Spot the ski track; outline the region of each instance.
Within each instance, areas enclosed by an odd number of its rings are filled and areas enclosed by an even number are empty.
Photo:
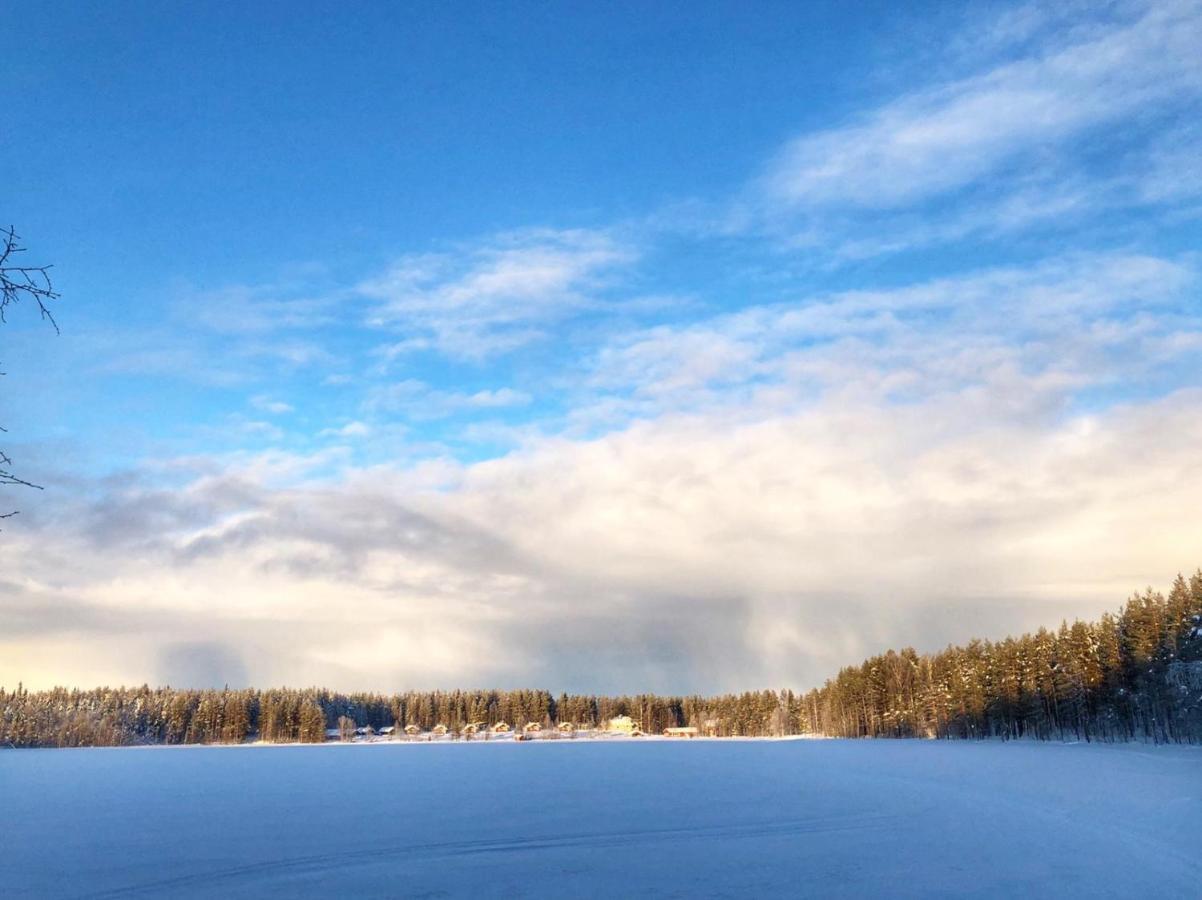
[[[462,856],[529,852],[556,849],[600,849],[625,846],[642,846],[701,839],[750,839],[770,836],[830,833],[871,829],[899,819],[900,815],[882,815],[869,818],[858,816],[851,821],[827,823],[813,820],[742,825],[584,833],[557,838],[549,837],[502,840],[476,840],[440,842],[318,854],[204,871],[182,876],[79,895],[80,900],[105,900],[181,889],[200,884],[214,884],[219,881],[288,871],[293,873],[318,872],[341,868],[347,864],[400,857],[431,860]]]

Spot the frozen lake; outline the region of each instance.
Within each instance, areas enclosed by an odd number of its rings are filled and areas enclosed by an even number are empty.
[[[558,742],[548,743],[158,748],[0,752],[0,884],[4,897],[326,897],[351,893],[387,897],[528,896],[796,896],[1197,897],[1202,895],[1202,749],[892,741]]]

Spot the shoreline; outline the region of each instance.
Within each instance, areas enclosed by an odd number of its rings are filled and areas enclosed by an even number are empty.
[[[937,745],[983,747],[1014,745],[1019,747],[1094,748],[1122,749],[1131,752],[1162,752],[1177,750],[1202,753],[1202,743],[1158,743],[1138,741],[1107,741],[1015,739],[986,738],[978,739],[902,738],[848,738],[820,735],[786,735],[779,736],[700,737],[687,739],[652,736],[633,738],[625,736],[599,736],[518,741],[510,737],[467,741],[442,738],[435,740],[380,740],[328,741],[320,743],[280,742],[145,744],[57,747],[18,747],[11,745],[0,746],[0,752],[47,751],[137,751],[203,749],[225,750],[242,749],[296,749],[368,747],[380,748],[414,746],[462,747],[484,745],[522,746],[579,744],[624,746],[647,745],[725,745],[812,742],[816,743],[835,742],[853,745]]]

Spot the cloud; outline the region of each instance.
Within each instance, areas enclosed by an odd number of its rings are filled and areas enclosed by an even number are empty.
[[[376,302],[370,323],[398,332],[401,338],[386,349],[390,356],[428,348],[459,359],[479,360],[509,351],[545,336],[545,327],[600,304],[599,296],[616,270],[634,260],[634,253],[607,234],[575,230],[533,230],[499,236],[483,245],[456,252],[404,257],[385,274],[361,283],[359,291]]]
[[[290,404],[282,401],[276,400],[267,395],[260,394],[251,397],[249,402],[252,407],[260,411],[270,413],[276,415],[281,415],[294,411],[294,407]]]
[[[433,489],[415,472],[380,467],[305,486],[271,488],[244,472],[201,478],[170,494],[133,490],[106,497],[38,549],[15,547],[29,562],[19,587],[25,602],[52,609],[68,596],[92,610],[126,611],[129,625],[114,636],[111,612],[100,634],[80,618],[76,638],[110,651],[84,669],[59,654],[43,617],[0,642],[0,680],[94,682],[97,672],[137,682],[158,674],[123,652],[128,642],[178,633],[168,622],[143,634],[140,610],[190,618],[192,640],[224,642],[255,683],[327,681],[337,686],[386,688],[546,680],[554,686],[591,690],[714,690],[785,684],[806,687],[862,654],[905,639],[931,648],[979,630],[1008,631],[1113,607],[1132,587],[1163,582],[1197,552],[1202,481],[1195,450],[1202,440],[1202,395],[1195,391],[1043,423],[988,412],[967,395],[906,406],[832,403],[789,414],[769,413],[734,425],[724,416],[665,417],[587,441],[547,440],[509,457],[460,468],[452,484]],[[6,652],[13,641],[47,650],[36,665]]]
[[[351,299],[344,290],[319,291],[314,286],[325,277],[321,271],[306,271],[294,274],[291,278],[267,284],[231,285],[209,290],[189,290],[175,301],[175,315],[182,320],[218,334],[233,336],[263,336],[289,332],[303,332],[336,324],[337,307],[348,305]]]
[[[379,386],[370,390],[365,405],[374,413],[399,413],[409,418],[426,420],[440,418],[471,410],[493,410],[525,406],[533,399],[528,394],[506,387],[468,392],[440,390],[416,379],[409,379]]]
[[[1202,18],[1195,3],[1166,3],[1149,8],[1133,22],[1086,31],[1067,46],[1050,46],[1044,52],[1002,65],[986,73],[939,86],[895,100],[855,124],[798,138],[784,150],[767,177],[767,188],[785,202],[818,205],[830,203],[887,208],[959,187],[1006,164],[1019,154],[1069,139],[1086,130],[1137,112],[1142,107],[1184,94],[1192,96],[1202,89],[1202,65],[1195,50],[1202,40]]]
[[[273,441],[278,441],[284,437],[284,431],[271,422],[251,420],[232,423],[244,434],[251,437],[261,437]]]
[[[163,671],[159,660],[132,651],[138,641],[211,643],[227,649],[250,681],[374,688],[533,683],[582,690],[727,690],[759,685],[806,687],[867,653],[904,642],[930,648],[977,634],[1000,634],[1112,608],[1127,592],[1200,562],[1202,384],[1196,373],[1164,381],[1163,373],[1190,360],[1202,338],[1196,303],[1197,277],[1189,261],[1096,253],[921,282],[891,289],[834,292],[616,336],[588,362],[577,386],[581,410],[604,405],[610,417],[589,436],[543,424],[505,456],[469,463],[433,452],[411,462],[366,465],[337,449],[314,455],[283,451],[185,460],[79,491],[31,520],[37,530],[6,536],[23,567],[0,596],[0,681],[143,681]],[[448,392],[404,381],[393,398],[403,405],[493,404],[510,398],[500,392]],[[79,661],[63,649],[66,622],[90,652]],[[38,609],[76,609],[62,616],[30,614]]]
[[[1193,303],[1199,279],[1191,267],[1183,262],[1129,254],[1085,255],[1019,267],[1000,267],[893,289],[847,291],[789,302],[752,306],[679,325],[636,330],[604,344],[592,360],[587,383],[599,394],[587,395],[576,415],[589,415],[589,401],[608,410],[607,418],[719,407],[736,419],[754,404],[778,403],[783,407],[806,405],[828,393],[906,402],[943,392],[979,390],[998,400],[1011,385],[1022,386],[1024,402],[1062,403],[1086,386],[1138,383],[1149,370],[1184,359],[1199,325]]]
[[[71,335],[68,361],[76,371],[84,371],[96,376],[151,377],[191,383],[209,388],[225,388],[255,384],[303,370],[334,367],[339,360],[322,341],[313,338],[238,334],[215,335],[198,330],[132,327],[116,331],[108,326],[89,328],[85,325]]]
[[[844,262],[977,237],[1061,227],[1115,208],[1152,204],[1174,207],[1200,195],[1195,179],[1166,184],[1163,172],[1189,170],[1179,125],[1197,118],[1202,90],[1202,63],[1194,49],[1202,42],[1202,8],[1193,2],[1122,5],[1087,16],[1077,9],[1071,21],[1042,6],[1009,11],[988,28],[973,33],[974,55],[960,48],[963,59],[992,59],[1003,50],[1008,57],[988,68],[901,95],[837,127],[801,135],[785,145],[756,183],[752,205],[760,208],[760,223],[798,248],[823,248]]]
[[[355,438],[365,437],[371,434],[371,427],[364,422],[355,420],[336,428],[330,428],[324,429],[319,432],[319,436],[326,437]]]

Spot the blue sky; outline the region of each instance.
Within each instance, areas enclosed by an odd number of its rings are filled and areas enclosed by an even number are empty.
[[[18,499],[23,514],[5,531],[0,606],[10,633],[0,681],[326,682],[341,688],[541,682],[581,689],[711,690],[786,683],[801,688],[882,645],[940,643],[1097,614],[1132,590],[1198,564],[1199,408],[1202,63],[1202,10],[1193,2],[1074,5],[660,4],[462,6],[430,12],[391,5],[166,9],[147,4],[47,5],[5,13],[22,51],[5,57],[4,216],[57,275],[61,337],[21,310],[3,330],[5,447],[48,492]]]

